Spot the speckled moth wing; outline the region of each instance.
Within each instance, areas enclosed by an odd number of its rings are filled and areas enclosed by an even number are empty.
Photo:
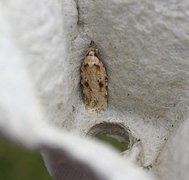
[[[107,78],[106,71],[103,64],[98,58],[96,55],[95,49],[93,48],[89,48],[87,54],[82,63],[81,70],[81,81],[82,89],[84,97],[85,106],[89,113],[90,112],[99,112],[106,109],[107,107],[107,94],[108,96],[107,87],[108,83],[107,82]]]

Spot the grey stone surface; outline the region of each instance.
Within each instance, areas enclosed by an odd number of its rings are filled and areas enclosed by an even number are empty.
[[[71,131],[76,131],[83,135],[85,135],[91,127],[98,123],[103,122],[119,123],[128,128],[133,136],[141,140],[143,157],[143,166],[152,165],[160,153],[165,143],[172,133],[187,117],[189,102],[189,33],[188,35],[189,23],[188,19],[189,13],[189,1],[185,0],[180,1],[172,0],[163,1],[155,0],[117,0],[85,1],[81,0],[71,1],[50,1],[44,0],[37,3],[28,0],[29,6],[8,1],[6,6],[13,31],[15,42],[21,49],[27,65],[38,89],[37,91],[50,122],[61,128],[65,128]],[[104,113],[96,114],[88,114],[84,108],[83,100],[81,95],[80,86],[80,66],[91,40],[95,42],[99,51],[99,57],[104,63],[107,70],[109,82],[109,96],[108,109]]]
[[[179,124],[185,117],[189,103],[189,72],[188,74],[189,66],[188,62],[189,52],[188,32],[189,22],[187,17],[189,4],[188,1],[176,2],[178,1],[120,1],[81,1],[77,1],[78,11],[78,22],[79,34],[71,47],[71,53],[75,64],[78,64],[77,69],[76,77],[79,77],[79,71],[80,61],[91,39],[95,42],[99,51],[101,60],[105,63],[108,72],[109,86],[109,107],[106,112],[99,115],[88,115],[83,108],[83,101],[80,99],[72,105],[76,107],[75,116],[75,122],[73,126],[77,129],[88,129],[87,127],[103,121],[110,122],[121,122],[130,129],[132,134],[137,138],[142,140],[144,155],[144,165],[149,165],[153,163],[165,142],[167,140],[175,125]],[[81,92],[77,91],[78,97]]]
[[[29,75],[29,70],[24,64],[25,59],[23,55],[24,49],[20,48],[15,41],[16,36],[12,32],[14,29],[11,22],[8,18],[7,13],[10,14],[10,9],[7,10],[0,0],[0,85],[0,135],[5,137],[28,149],[42,152],[46,165],[50,174],[56,179],[75,179],[106,180],[121,180],[125,179],[136,180],[148,180],[146,179],[152,180],[152,177],[142,169],[135,166],[129,159],[125,160],[113,149],[97,141],[87,138],[82,138],[77,134],[69,133],[62,129],[55,127],[51,124],[47,123],[46,116],[41,107],[40,100],[35,91],[36,87]],[[11,5],[21,5],[27,7],[28,3],[24,0],[22,1],[12,1]],[[36,0],[33,9],[38,7],[39,0]],[[23,15],[21,10],[17,13]],[[41,12],[43,8],[47,6],[43,6]]]
[[[189,148],[188,144],[189,140],[189,118],[188,120],[181,124],[179,128],[175,130],[174,135],[170,138],[168,142],[163,149],[163,150],[158,158],[156,163],[154,167],[154,171],[160,179],[167,180],[179,180],[177,179],[183,180],[187,180],[188,178],[189,172],[188,174],[189,163],[188,158],[189,160]]]

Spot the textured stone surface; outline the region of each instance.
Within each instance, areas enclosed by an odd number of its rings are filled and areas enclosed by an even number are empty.
[[[186,119],[189,102],[189,36],[188,32],[189,24],[188,18],[189,12],[189,1],[185,0],[181,1],[171,0],[164,1],[154,0],[144,0],[140,1],[134,0],[117,0],[85,1],[81,0],[75,1],[44,1],[37,2],[28,1],[29,6],[22,6],[22,4],[6,3],[9,11],[9,19],[13,28],[14,37],[17,45],[21,48],[27,64],[38,88],[38,93],[41,99],[50,122],[54,123],[59,127],[77,131],[85,135],[91,127],[98,123],[105,122],[119,123],[128,128],[133,136],[141,140],[143,151],[143,159],[144,167],[152,164],[159,154],[173,129]],[[80,70],[81,60],[85,57],[85,52],[92,39],[95,42],[99,50],[99,54],[106,68],[109,81],[109,90],[108,109],[103,113],[91,115],[86,112],[81,94],[80,83]],[[45,4],[46,8],[42,8]]]
[[[189,4],[187,0],[182,2],[174,1],[117,1],[108,1],[78,1],[79,17],[79,26],[85,36],[94,41],[97,45],[101,56],[108,71],[109,87],[109,109],[103,115],[91,116],[81,112],[83,108],[76,110],[77,127],[85,129],[87,125],[90,126],[95,123],[104,121],[117,122],[123,122],[131,131],[134,136],[142,140],[144,152],[144,164],[149,165],[157,156],[176,123],[180,123],[185,117],[189,100],[189,65],[188,61],[189,53],[189,48],[188,33],[189,22],[187,17]],[[83,43],[78,35],[75,46]],[[88,44],[90,42],[84,41]]]
[[[57,180],[62,179],[67,180],[77,179],[98,180],[121,180],[125,179],[136,180],[152,180],[152,177],[143,170],[135,166],[129,159],[125,160],[114,150],[97,141],[90,139],[77,136],[67,132],[63,129],[57,128],[51,124],[47,123],[45,114],[42,109],[35,91],[36,87],[32,82],[32,78],[28,76],[28,69],[24,64],[25,59],[22,55],[22,49],[15,42],[12,25],[11,27],[6,12],[11,12],[4,9],[4,5],[0,0],[0,85],[0,135],[9,138],[18,144],[33,150],[41,151],[50,174]],[[22,5],[26,7],[28,6],[27,2],[23,0]],[[17,4],[19,1],[12,1],[12,5]],[[36,3],[34,7],[37,8],[38,0],[34,0]],[[43,8],[49,9],[45,5]],[[19,11],[20,14],[23,11]]]
[[[183,123],[179,128],[175,130],[174,135],[170,138],[168,142],[163,149],[163,150],[158,158],[155,166],[154,169],[159,178],[159,179],[168,180],[179,180],[177,179],[183,180],[187,180],[188,178],[189,172],[188,174],[189,163],[188,158],[189,160],[189,148],[188,144],[189,140],[189,119]]]

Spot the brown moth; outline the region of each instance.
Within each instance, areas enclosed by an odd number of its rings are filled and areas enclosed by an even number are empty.
[[[98,58],[96,55],[96,51],[95,48],[90,47],[87,52],[86,56],[83,61],[81,67],[81,83],[84,97],[85,107],[88,111],[89,112],[99,112],[106,109],[107,107],[107,94],[108,96],[107,88],[107,84],[108,86],[106,71],[103,64]]]

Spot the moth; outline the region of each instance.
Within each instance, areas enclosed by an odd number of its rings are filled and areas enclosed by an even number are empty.
[[[106,70],[103,64],[98,58],[96,54],[96,49],[92,47],[91,46],[88,50],[86,55],[82,63],[81,68],[81,82],[82,90],[84,98],[85,107],[90,113],[104,111],[107,107],[108,85]]]

